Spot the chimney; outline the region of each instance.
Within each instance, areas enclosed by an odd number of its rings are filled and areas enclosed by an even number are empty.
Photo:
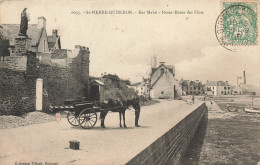
[[[53,29],[52,32],[52,36],[54,37],[58,37],[58,30],[57,29]]]
[[[46,20],[43,16],[39,16],[41,17],[38,17],[38,27],[37,25],[38,29],[45,28],[46,28]]]
[[[243,72],[244,84],[246,84],[246,76],[245,69]]]
[[[166,63],[164,62],[159,62],[161,64],[159,65],[164,64]]]
[[[152,69],[155,69],[157,66],[157,60],[156,56],[153,56],[152,63]]]

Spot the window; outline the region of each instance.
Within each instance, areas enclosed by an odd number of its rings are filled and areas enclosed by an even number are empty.
[[[230,90],[230,87],[228,87],[228,90]]]
[[[164,68],[161,68],[161,74],[165,73],[164,72]]]
[[[214,86],[213,89],[214,91]]]
[[[142,90],[143,90],[142,86],[141,89]]]
[[[223,91],[221,91],[221,94],[223,94]]]
[[[192,90],[192,87],[190,87],[190,90]]]
[[[45,50],[45,39],[43,42],[43,53]]]
[[[224,87],[224,90],[226,90],[226,87]]]
[[[200,87],[198,87],[198,90],[200,90]]]
[[[161,94],[164,94],[164,91],[161,91]]]

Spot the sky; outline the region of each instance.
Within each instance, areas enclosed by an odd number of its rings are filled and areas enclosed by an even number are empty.
[[[245,51],[237,52],[233,52],[226,49],[220,45],[215,35],[215,26],[216,20],[221,11],[221,4],[218,0],[213,1],[209,0],[199,0],[195,2],[191,0],[177,0],[173,1],[163,0],[159,1],[155,0],[146,0],[142,1],[130,0],[112,1],[98,0],[76,0],[72,1],[50,0],[5,1],[0,2],[0,23],[20,23],[20,15],[23,8],[27,7],[30,15],[30,20],[29,24],[37,23],[38,16],[44,16],[46,20],[47,31],[50,36],[52,29],[58,29],[61,40],[61,46],[65,49],[73,49],[75,44],[89,47],[90,51],[90,74],[94,76],[99,76],[104,72],[116,74],[125,79],[129,79],[133,82],[141,81],[143,76],[150,72],[151,62],[151,57],[156,56],[158,62],[166,62],[167,65],[175,65],[176,71],[176,78],[181,78],[189,80],[200,80],[204,82],[208,80],[221,80],[236,84],[237,76],[242,76],[243,70],[246,70],[247,79],[247,83],[260,86],[260,46],[255,46],[247,47]],[[130,10],[138,13],[129,15],[123,14],[109,14],[105,15],[91,14],[84,14],[83,12],[93,10]],[[200,11],[204,14],[138,14],[139,10],[145,11],[149,10],[158,11],[186,11]],[[71,14],[72,11],[81,11],[80,15]]]

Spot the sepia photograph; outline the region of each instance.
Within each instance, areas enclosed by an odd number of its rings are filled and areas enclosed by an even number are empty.
[[[142,1],[130,0],[0,0],[0,165],[175,165],[260,165],[260,46],[259,42],[260,0],[146,0]]]

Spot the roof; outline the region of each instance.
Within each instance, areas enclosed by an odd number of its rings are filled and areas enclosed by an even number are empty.
[[[15,39],[18,35],[20,30],[20,24],[0,24],[3,28],[3,33],[4,37],[5,37],[10,41],[10,45],[14,45],[15,43]],[[28,28],[27,33],[28,37],[32,39],[31,42],[32,45],[38,45],[41,36],[44,29],[45,28],[38,29],[37,24],[28,24]]]
[[[152,70],[151,77],[153,73],[157,71],[155,70],[157,70],[162,66],[163,66],[168,69],[170,70],[174,70],[174,65],[166,65],[164,63],[160,64],[157,68],[152,68]],[[175,75],[174,71],[170,72],[175,76]]]
[[[100,85],[105,85],[102,81],[98,80],[95,80],[90,83],[90,84],[94,83],[94,82]]]
[[[210,81],[206,82],[205,86],[228,86],[228,83],[223,81]]]
[[[137,82],[137,83],[130,84],[129,86],[136,86],[141,85],[141,82]]]
[[[199,81],[194,81],[184,80],[180,83],[184,86],[192,86],[197,87],[201,87],[204,85]]]
[[[47,36],[48,41],[48,45],[49,49],[52,49],[55,45],[58,39],[59,39],[59,35],[58,37],[54,36]]]

